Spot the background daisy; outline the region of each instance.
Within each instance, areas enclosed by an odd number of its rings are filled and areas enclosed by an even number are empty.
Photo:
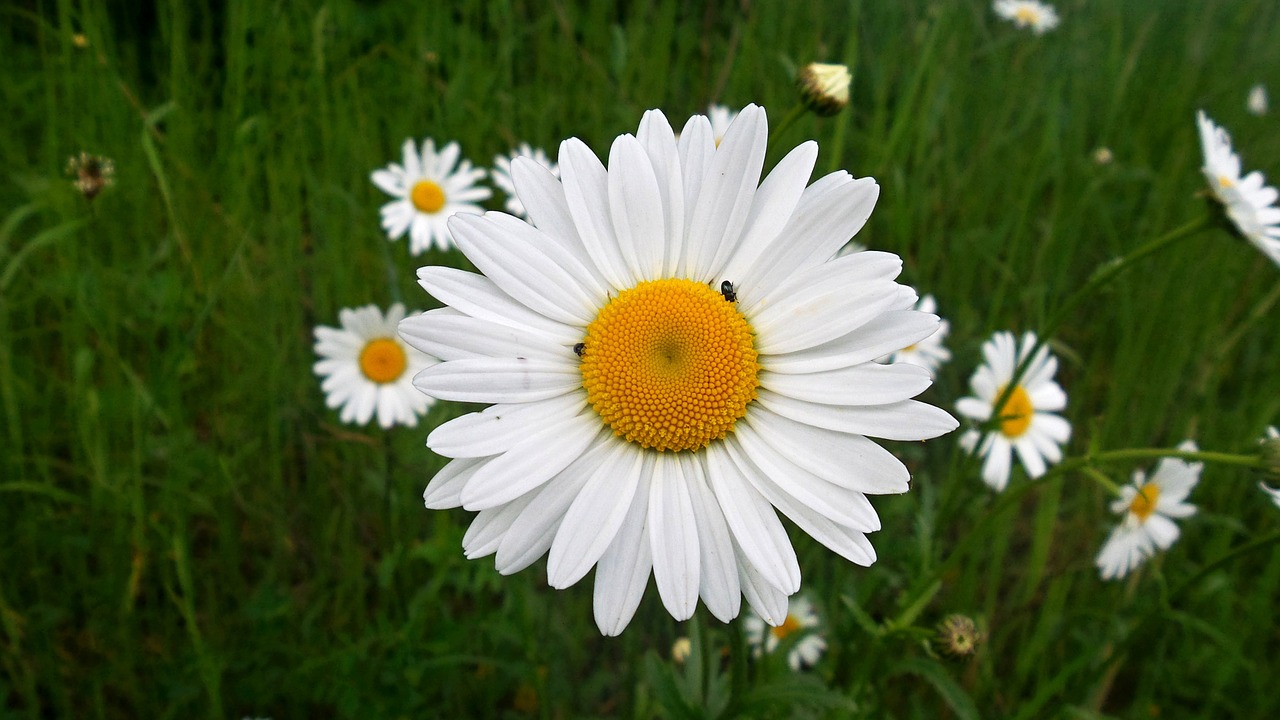
[[[713,104],[708,107],[707,116],[710,121],[713,139],[717,146],[718,146],[733,121],[737,116],[739,112],[731,110],[728,106],[717,104]]]
[[[1197,111],[1197,118],[1204,160],[1202,170],[1215,197],[1222,203],[1229,218],[1239,233],[1280,266],[1280,208],[1274,207],[1279,194],[1276,189],[1266,185],[1264,176],[1256,170],[1241,178],[1241,160],[1232,149],[1230,136],[1224,129],[1211,121],[1203,111]]]
[[[1057,27],[1059,23],[1059,18],[1054,8],[1050,5],[1032,0],[996,0],[993,6],[994,11],[1002,18],[1013,22],[1017,27],[1031,29],[1036,35],[1041,35]]]
[[[902,260],[882,251],[833,256],[867,220],[879,190],[874,181],[839,171],[808,185],[818,148],[810,141],[790,152],[761,183],[767,134],[764,109],[748,105],[716,147],[708,118],[696,115],[685,125],[679,144],[661,111],[646,112],[636,135],[616,138],[606,166],[579,139],[561,144],[559,179],[534,162],[518,157],[511,168],[533,224],[500,213],[457,217],[450,224],[459,247],[484,276],[438,266],[419,269],[421,285],[448,307],[405,320],[400,331],[410,343],[444,361],[415,377],[416,387],[438,399],[494,404],[440,426],[427,438],[430,449],[453,459],[423,493],[428,507],[480,511],[462,543],[469,558],[495,554],[499,573],[516,572],[548,553],[548,580],[554,588],[570,587],[595,567],[595,615],[601,632],[619,634],[634,614],[651,571],[666,609],[680,621],[691,616],[700,597],[714,616],[726,621],[737,615],[742,596],[773,625],[785,621],[786,599],[800,588],[799,563],[776,510],[843,557],[866,566],[876,558],[866,535],[880,527],[867,495],[907,491],[906,466],[867,437],[909,440],[935,437],[957,426],[947,412],[911,399],[932,382],[923,367],[875,364],[874,359],[933,334],[938,318],[911,310],[917,295],[895,282]]]
[[[475,203],[491,197],[491,189],[475,185],[485,175],[485,171],[472,168],[470,161],[460,159],[460,148],[457,142],[450,142],[437,153],[434,141],[428,137],[423,143],[420,155],[412,139],[407,139],[403,146],[403,165],[391,164],[385,169],[375,171],[370,175],[374,184],[395,199],[381,207],[382,226],[392,241],[409,232],[411,255],[419,255],[434,243],[440,250],[448,250],[452,245],[447,223],[448,218],[457,213],[481,213],[484,209]]]
[[[391,306],[385,315],[374,305],[339,311],[341,328],[319,326],[315,328],[315,351],[321,358],[313,367],[321,378],[328,408],[341,408],[340,418],[345,423],[365,424],[376,414],[379,426],[387,429],[396,424],[415,426],[419,417],[435,402],[412,387],[412,376],[435,361],[404,343],[397,334],[397,325],[405,316],[405,307],[398,303]]]
[[[1115,579],[1124,577],[1158,550],[1166,550],[1178,539],[1180,532],[1173,520],[1193,515],[1197,508],[1184,501],[1199,480],[1204,463],[1186,461],[1176,458],[1163,458],[1157,465],[1152,477],[1148,480],[1142,471],[1135,471],[1132,484],[1121,487],[1121,497],[1111,504],[1112,511],[1125,516],[1112,532],[1098,555],[1096,563],[1103,579]],[[1178,446],[1180,450],[1194,452],[1199,448],[1189,439]]]
[[[512,214],[521,217],[527,217],[525,207],[516,194],[514,182],[511,176],[511,161],[518,157],[528,158],[548,169],[554,175],[558,175],[558,167],[541,148],[533,148],[527,143],[521,143],[513,152],[507,155],[499,155],[494,158],[494,167],[490,171],[491,181],[503,192],[508,196],[505,205],[506,210]]]
[[[926,368],[935,377],[939,367],[951,359],[951,352],[942,344],[949,332],[949,323],[945,320],[940,320],[937,331],[923,340],[886,357],[881,360],[888,363],[903,362]],[[936,302],[932,295],[926,295],[916,304],[915,309],[925,313],[936,314],[937,310]]]
[[[1053,379],[1058,362],[1045,345],[1038,351],[1002,411],[1003,420],[978,444],[982,434],[977,428],[966,431],[959,442],[967,450],[985,457],[981,475],[985,482],[999,492],[1007,486],[1015,451],[1029,477],[1036,478],[1043,474],[1047,465],[1059,462],[1062,457],[1061,446],[1070,439],[1070,424],[1057,413],[1066,407],[1067,395]],[[1011,332],[998,332],[981,347],[985,363],[976,370],[970,381],[973,396],[960,399],[956,407],[960,414],[982,424],[991,419],[994,405],[1011,379],[1016,368],[1036,344],[1035,333],[1025,333],[1019,346]]]
[[[757,657],[764,653],[773,653],[783,641],[795,642],[787,656],[788,665],[794,672],[815,665],[827,647],[825,640],[819,631],[821,624],[820,619],[812,603],[804,595],[798,595],[790,599],[786,617],[781,624],[770,626],[759,614],[752,613],[744,619],[744,628],[749,646]]]

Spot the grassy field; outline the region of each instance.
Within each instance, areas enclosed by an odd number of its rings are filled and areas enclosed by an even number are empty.
[[[1280,181],[1280,114],[1248,115],[1244,96],[1257,81],[1280,93],[1280,6],[1271,0],[1059,2],[1062,26],[1040,38],[997,19],[986,2],[535,3],[516,0],[453,2],[109,3],[33,0],[0,7],[0,168],[0,718],[729,717],[1270,717],[1279,713],[1279,511],[1257,490],[1258,472],[1209,463],[1178,543],[1122,582],[1102,582],[1092,561],[1114,522],[1104,487],[1077,471],[990,492],[950,435],[925,444],[890,444],[915,470],[912,492],[878,499],[877,565],[858,569],[791,527],[809,596],[819,609],[829,650],[814,668],[794,676],[781,656],[744,658],[739,629],[700,611],[689,624],[672,621],[652,588],[621,638],[602,638],[592,619],[590,581],[561,592],[546,587],[545,562],[507,578],[459,548],[471,512],[423,510],[421,490],[444,461],[423,447],[430,427],[475,408],[440,403],[417,429],[344,426],[326,406],[313,370],[313,327],[336,324],[339,309],[372,303],[433,307],[413,278],[420,264],[468,265],[457,252],[410,257],[405,242],[388,243],[377,222],[384,195],[368,181],[410,137],[454,140],[481,167],[522,140],[550,150],[575,135],[602,153],[649,108],[663,108],[676,126],[711,103],[764,105],[775,125],[795,102],[792,73],[808,61],[845,62],[854,70],[851,107],[832,119],[803,118],[774,141],[767,166],[807,137],[820,141],[819,174],[840,168],[879,180],[881,198],[858,242],[905,257],[904,281],[937,298],[955,356],[923,399],[949,409],[967,390],[981,344],[994,330],[1034,331],[1101,263],[1207,213],[1194,111],[1202,108],[1230,130],[1246,165]],[[1208,229],[1137,265],[1072,314],[1053,340],[1074,433],[1066,454],[1173,445],[1191,436],[1206,450],[1250,454],[1267,425],[1280,424],[1280,326],[1275,305],[1280,268],[1223,229]],[[933,627],[950,612],[976,617],[987,637],[971,659],[949,660],[928,647]],[[89,203],[63,173],[67,158],[84,150],[114,159],[116,183]],[[1093,466],[1119,484],[1149,460]],[[694,656],[677,664],[669,651],[678,636],[692,637]]]

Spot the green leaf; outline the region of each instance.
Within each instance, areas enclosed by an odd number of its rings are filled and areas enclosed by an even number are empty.
[[[967,692],[953,679],[945,667],[937,661],[925,658],[909,658],[896,664],[890,675],[913,674],[921,677],[934,687],[942,698],[960,720],[979,720],[980,715],[974,702]]]

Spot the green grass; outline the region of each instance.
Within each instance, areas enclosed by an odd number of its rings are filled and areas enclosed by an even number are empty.
[[[744,663],[735,632],[700,611],[691,625],[672,622],[652,587],[622,638],[602,639],[592,622],[590,580],[561,593],[547,588],[541,563],[510,578],[462,557],[460,542],[471,513],[423,510],[420,491],[443,462],[423,447],[427,429],[467,409],[438,405],[419,429],[344,428],[325,406],[313,373],[312,329],[351,305],[434,302],[413,282],[417,265],[466,262],[456,253],[409,257],[405,242],[387,244],[377,224],[383,196],[367,179],[410,136],[454,140],[481,166],[522,139],[549,149],[576,135],[601,153],[649,107],[663,108],[676,123],[711,102],[764,104],[776,123],[794,102],[790,72],[810,60],[847,62],[855,68],[852,108],[831,119],[804,118],[779,139],[773,157],[810,136],[823,145],[818,167],[877,177],[882,197],[858,241],[905,256],[904,280],[937,296],[955,356],[925,399],[948,408],[966,392],[981,342],[997,329],[1034,330],[1100,264],[1204,212],[1194,111],[1202,107],[1231,130],[1246,167],[1280,179],[1277,119],[1245,114],[1245,92],[1259,80],[1280,94],[1280,8],[1273,1],[1059,3],[1063,26],[1039,39],[996,20],[987,2],[717,3],[349,2],[104,3],[36,0],[0,9],[0,104],[0,539],[0,717],[521,717],[534,695],[540,717],[709,717],[726,707],[764,717],[1270,717],[1280,712],[1274,599],[1280,591],[1280,558],[1273,543],[1280,519],[1247,470],[1210,464],[1179,542],[1128,582],[1102,583],[1091,563],[1112,521],[1101,487],[1075,472],[991,494],[955,451],[956,436],[896,448],[916,469],[912,493],[875,500],[884,522],[875,567],[854,568],[793,529],[806,587],[824,614],[830,651],[816,669],[795,681],[779,657]],[[1279,331],[1269,299],[1280,272],[1249,244],[1213,229],[1141,263],[1072,316],[1054,339],[1075,433],[1069,451],[1172,445],[1194,436],[1204,449],[1250,453],[1263,428],[1280,420]],[[980,617],[989,638],[971,661],[945,661],[923,648],[924,632],[952,611]],[[117,183],[88,204],[62,173],[67,157],[83,150],[115,159]],[[673,639],[693,634],[696,661],[678,667],[668,657]],[[1110,166],[1091,161],[1100,146],[1115,152]],[[1131,465],[1102,468],[1123,482]]]

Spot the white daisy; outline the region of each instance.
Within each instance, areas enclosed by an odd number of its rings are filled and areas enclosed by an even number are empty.
[[[381,207],[382,226],[392,241],[409,232],[411,254],[417,255],[427,250],[433,243],[442,251],[452,246],[447,221],[455,213],[482,213],[484,209],[475,203],[491,197],[491,190],[475,184],[486,175],[484,170],[473,169],[470,161],[460,159],[460,146],[455,142],[450,142],[437,153],[433,139],[426,139],[419,154],[412,139],[406,139],[403,148],[403,166],[392,163],[386,169],[374,171],[370,176],[374,184],[396,199]]]
[[[1253,115],[1260,116],[1267,114],[1269,107],[1268,97],[1265,86],[1261,84],[1256,84],[1250,90],[1247,96],[1246,106],[1248,111]]]
[[[737,117],[738,113],[723,105],[713,104],[708,107],[707,116],[711,124],[713,138],[717,146],[718,146],[734,119]]]
[[[1266,434],[1260,441],[1264,446],[1264,457],[1268,458],[1273,466],[1272,470],[1274,474],[1277,461],[1280,457],[1280,431],[1275,426],[1267,427]],[[1272,488],[1263,483],[1259,483],[1260,488],[1267,493],[1275,504],[1280,508],[1280,488]]]
[[[511,162],[517,157],[527,157],[549,169],[553,175],[558,175],[558,169],[556,165],[541,148],[533,148],[527,143],[521,143],[510,155],[499,155],[494,158],[494,168],[490,170],[490,177],[493,183],[503,192],[507,195],[505,207],[508,212],[519,217],[527,217],[524,205],[516,194],[514,183],[511,176]]]
[[[616,138],[606,167],[580,139],[561,143],[559,179],[535,162],[517,158],[511,168],[532,224],[501,213],[457,217],[449,223],[460,249],[484,276],[442,266],[419,269],[420,284],[448,307],[406,320],[400,330],[408,342],[445,361],[415,377],[417,388],[438,399],[494,405],[441,425],[427,438],[430,449],[453,459],[432,481],[423,495],[428,508],[462,507],[480,512],[463,540],[469,558],[495,554],[499,573],[515,573],[549,552],[547,575],[553,588],[570,587],[595,567],[595,616],[602,633],[617,635],[628,625],[652,572],[665,607],[679,620],[691,617],[699,598],[724,622],[738,615],[741,595],[773,625],[784,622],[788,596],[800,589],[800,566],[775,507],[816,539],[857,564],[869,565],[876,558],[866,535],[880,525],[866,494],[906,492],[909,474],[901,462],[867,437],[917,441],[953,430],[957,421],[938,408],[911,400],[932,382],[923,367],[878,365],[874,359],[931,335],[938,319],[912,310],[915,292],[894,282],[902,261],[892,253],[866,252],[833,260],[836,250],[863,226],[879,193],[875,182],[839,171],[808,185],[818,146],[807,141],[785,157],[762,182],[768,123],[761,107],[747,106],[716,148],[707,117],[693,116],[678,141],[661,111],[647,111],[636,134]]]
[[[1132,484],[1121,488],[1121,497],[1110,504],[1113,512],[1124,515],[1123,521],[1114,529],[1099,553],[1096,563],[1104,580],[1122,578],[1159,550],[1167,550],[1179,537],[1179,529],[1172,519],[1189,517],[1196,512],[1196,507],[1184,501],[1199,480],[1204,463],[1164,457],[1157,465],[1153,476],[1148,480],[1142,471],[1135,471]],[[1178,446],[1180,450],[1192,452],[1197,450],[1196,444],[1188,439]]]
[[[937,370],[944,363],[950,360],[951,352],[942,345],[949,332],[949,323],[945,320],[940,320],[937,331],[933,334],[917,343],[889,355],[880,361],[891,363],[898,362],[908,363],[926,368],[935,378]],[[916,304],[915,310],[936,315],[937,309],[936,302],[932,295],[926,295]]]
[[[1262,251],[1276,264],[1280,266],[1280,209],[1274,206],[1278,196],[1277,189],[1266,185],[1264,176],[1256,170],[1241,178],[1241,160],[1232,150],[1230,136],[1223,128],[1214,124],[1202,111],[1198,111],[1197,118],[1204,157],[1203,172],[1215,197],[1222,203],[1228,216],[1238,232]]]
[[[1061,387],[1052,379],[1057,369],[1057,360],[1045,346],[1037,352],[1002,410],[998,428],[989,432],[978,448],[981,433],[976,429],[968,430],[959,440],[966,450],[985,456],[982,472],[983,481],[999,492],[1007,486],[1011,469],[1012,453],[1016,452],[1029,477],[1035,478],[1045,473],[1047,464],[1058,463],[1063,458],[1060,446],[1069,440],[1071,429],[1067,421],[1054,412],[1065,409],[1067,398]],[[971,388],[976,397],[961,398],[956,406],[959,413],[978,422],[991,420],[994,407],[1017,368],[1037,342],[1035,333],[1025,333],[1020,348],[1011,332],[998,332],[981,347],[985,363],[976,370],[970,380]]]
[[[746,636],[755,656],[774,652],[782,641],[791,640],[795,642],[787,656],[788,665],[794,672],[815,665],[827,647],[825,640],[817,630],[820,626],[820,620],[811,602],[801,594],[791,598],[786,616],[783,622],[772,627],[767,626],[765,619],[754,613],[747,616],[744,621]]]
[[[319,326],[315,328],[315,351],[321,358],[313,367],[321,378],[328,408],[341,408],[341,421],[365,425],[376,412],[379,425],[387,429],[397,423],[412,427],[434,402],[412,387],[413,375],[436,361],[404,343],[397,335],[397,326],[406,315],[403,304],[395,304],[383,315],[376,305],[340,310],[341,328]]]
[[[1030,28],[1036,35],[1041,35],[1057,27],[1059,23],[1059,18],[1053,6],[1033,0],[995,0],[993,8],[997,15],[1004,19],[1013,22],[1018,28]]]

